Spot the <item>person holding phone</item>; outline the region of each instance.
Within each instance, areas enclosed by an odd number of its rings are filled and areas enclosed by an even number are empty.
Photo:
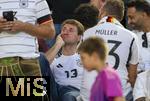
[[[38,49],[38,45],[37,38],[52,38],[55,36],[55,32],[53,22],[51,15],[51,11],[50,11],[46,1],[44,0],[17,0],[1,0],[0,3],[0,66],[1,76],[41,76],[41,73],[38,58],[40,54]],[[16,14],[13,13],[17,12],[16,13]]]

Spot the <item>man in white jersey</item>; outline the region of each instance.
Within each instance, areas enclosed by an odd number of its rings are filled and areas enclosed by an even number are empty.
[[[48,6],[46,1],[44,0],[0,0],[0,67],[1,75],[6,76],[39,76],[41,75],[40,70],[38,58],[39,56],[37,37],[44,38],[50,38],[54,37],[55,33],[53,22],[51,17],[51,13]],[[12,19],[15,11],[15,14],[16,12],[14,19]]]
[[[135,30],[138,30],[137,34],[138,36],[140,48],[140,61],[138,67],[138,69],[142,71],[149,70],[150,68],[150,25],[149,27],[150,21],[150,3],[145,0],[135,0],[137,1],[132,1],[128,3],[128,22],[130,27]]]
[[[50,79],[51,93],[50,91],[53,101],[76,101],[76,98],[79,94],[81,84],[81,80],[83,75],[83,68],[81,64],[80,57],[78,53],[76,53],[77,49],[77,46],[81,39],[81,37],[83,34],[84,29],[83,25],[79,22],[75,20],[71,19],[68,20],[64,21],[63,25],[62,23],[62,28],[61,33],[57,38],[56,43],[46,54],[46,56],[50,63],[51,71],[51,81]],[[60,50],[62,54],[58,54],[59,52]],[[58,55],[57,57],[56,58],[57,53]]]
[[[150,70],[150,25],[149,27],[150,19],[150,3],[145,0],[139,0],[135,1],[129,2],[128,7],[128,16],[129,20],[128,22],[130,26],[131,27],[135,30],[141,31],[143,32],[138,33],[138,37],[140,41],[140,51],[141,59],[138,67],[143,71],[146,71],[144,72],[139,74],[135,84],[134,91],[133,90],[134,100],[137,101],[149,101],[150,99],[150,74],[149,76]]]
[[[124,96],[125,96],[127,101],[132,101],[132,97],[130,94],[134,85],[135,80],[136,80],[137,71],[138,57],[139,59],[138,51],[137,36],[136,38],[135,34],[126,29],[121,25],[119,21],[121,21],[123,17],[124,13],[124,5],[122,1],[120,0],[108,0],[100,12],[100,16],[99,16],[101,20],[99,21],[98,25],[85,31],[83,38],[84,40],[92,36],[102,37],[109,45],[109,52],[108,63],[114,67],[118,72],[120,74],[121,82],[122,80],[122,85]],[[95,79],[95,75],[93,73],[91,76],[90,73],[86,72],[86,74],[84,74],[83,84],[86,84],[86,85],[83,85],[83,87],[87,85],[92,85],[94,83],[92,82],[87,82],[86,78],[92,78],[92,76],[93,74],[93,79]],[[81,93],[82,98],[83,96],[87,94],[89,97],[89,93],[86,92],[90,92],[91,86],[90,87],[83,90],[87,93],[83,95],[82,91]],[[87,97],[86,95],[85,99]],[[86,83],[91,83],[89,84]]]
[[[139,74],[135,83],[134,90],[133,91],[134,101],[150,101],[150,70],[148,70]]]

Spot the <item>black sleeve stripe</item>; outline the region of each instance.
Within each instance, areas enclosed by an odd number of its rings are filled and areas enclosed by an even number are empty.
[[[135,40],[135,38],[133,38],[132,42],[131,42],[129,50],[129,54],[126,66],[128,68],[129,67],[129,63],[131,59],[132,53],[132,49],[133,43]]]
[[[41,24],[52,19],[52,18],[50,14],[47,15],[37,19],[37,23]]]

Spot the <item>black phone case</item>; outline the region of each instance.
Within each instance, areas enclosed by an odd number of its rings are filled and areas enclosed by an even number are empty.
[[[12,11],[5,11],[7,12],[3,12],[3,18],[7,20],[8,21],[14,21],[14,12]]]

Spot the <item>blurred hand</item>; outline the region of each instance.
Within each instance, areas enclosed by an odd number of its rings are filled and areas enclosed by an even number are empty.
[[[9,21],[9,23],[7,20],[2,18],[1,16],[0,19],[0,32],[5,31],[10,31],[13,25],[13,22]]]
[[[21,21],[17,20],[15,21],[13,21],[13,25],[11,29],[11,32],[15,32],[13,33],[18,32],[23,32],[27,25],[27,24]]]
[[[61,34],[57,36],[56,40],[56,44],[61,46],[62,47],[65,43],[62,37],[61,38]]]

